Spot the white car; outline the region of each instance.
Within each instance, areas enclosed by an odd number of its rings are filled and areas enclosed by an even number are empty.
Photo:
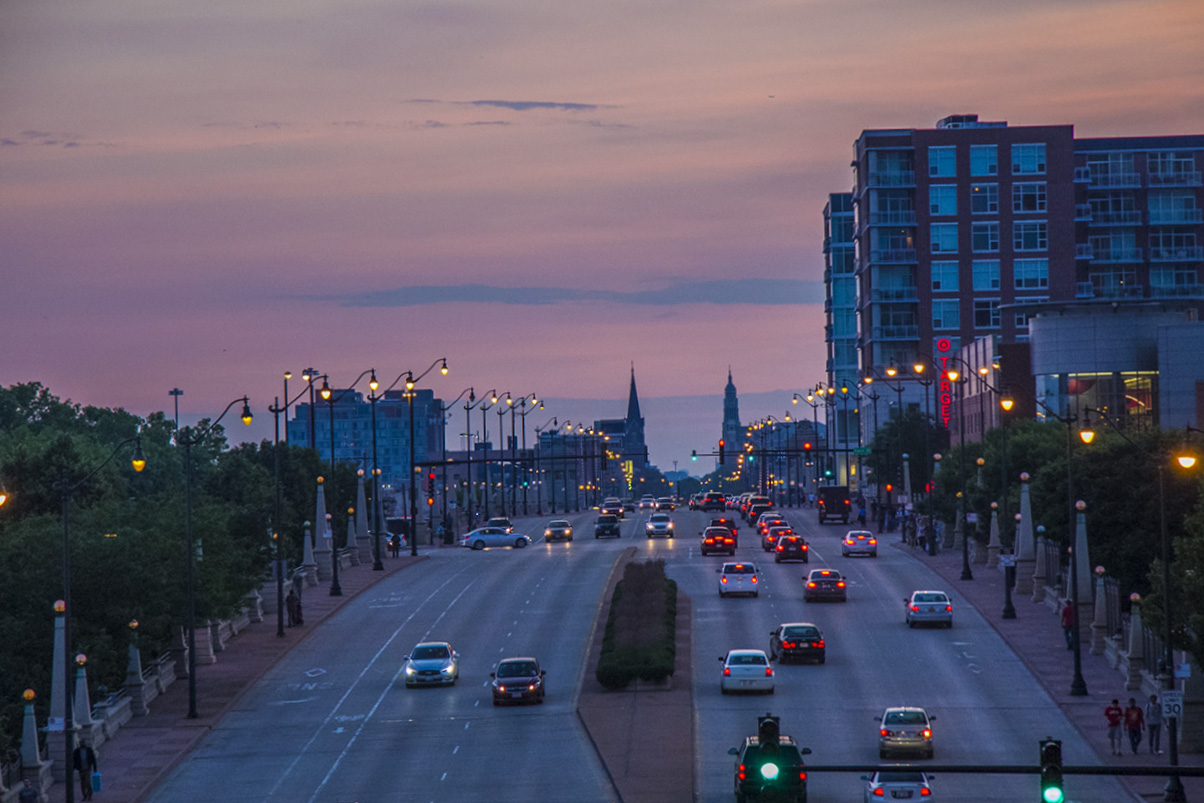
[[[467,533],[460,539],[460,546],[480,550],[491,547],[511,546],[515,548],[522,548],[527,546],[531,540],[528,536],[507,531],[505,527],[481,527]]]
[[[765,651],[754,649],[738,649],[728,651],[726,655],[719,658],[723,665],[721,680],[721,693],[726,694],[733,692],[759,692],[774,694],[774,671]]]
[[[759,591],[759,574],[754,564],[729,562],[724,564],[722,568],[718,571],[721,575],[718,586],[719,594],[722,597],[734,594],[747,594],[756,597]]]
[[[639,509],[650,509],[655,510],[657,502],[656,498],[649,495],[645,495],[639,500]]]
[[[670,538],[674,538],[674,526],[671,517],[665,513],[655,513],[650,516],[649,520],[646,524],[646,536],[649,538],[660,535]]]
[[[906,606],[905,613],[905,620],[908,626],[913,628],[918,624],[926,624],[931,623],[952,628],[952,605],[949,596],[944,591],[930,590],[917,590],[904,600]]]
[[[862,554],[876,558],[878,553],[877,540],[873,533],[868,531],[854,530],[847,533],[842,541],[841,551],[844,558],[856,554]]]
[[[405,656],[405,663],[403,669],[404,681],[407,688],[423,685],[454,685],[458,677],[458,655],[447,642],[424,642],[416,645],[409,655]]]
[[[922,800],[932,795],[928,776],[922,771],[901,769],[880,770],[869,776],[861,776],[867,783],[864,795],[864,803],[885,800]]]

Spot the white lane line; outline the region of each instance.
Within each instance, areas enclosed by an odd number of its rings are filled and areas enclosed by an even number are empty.
[[[469,721],[465,723],[464,729],[467,730],[469,727],[471,723],[471,721]]]
[[[461,746],[457,745],[456,745],[453,750],[453,755],[457,754],[460,747]]]

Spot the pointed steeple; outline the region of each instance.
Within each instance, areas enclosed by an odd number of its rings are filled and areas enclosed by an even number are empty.
[[[634,364],[632,364],[628,408],[625,424],[624,443],[624,454],[627,459],[632,459],[642,466],[647,464],[647,450],[645,438],[644,419],[641,414],[634,376]]]
[[[638,397],[634,375],[634,365],[632,363],[629,396],[629,401],[626,419],[629,423],[636,421],[642,421],[640,410]]]

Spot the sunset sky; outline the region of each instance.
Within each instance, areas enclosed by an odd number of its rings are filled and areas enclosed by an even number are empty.
[[[828,193],[849,190],[853,142],[864,128],[929,128],[947,114],[970,113],[1016,125],[1074,124],[1077,137],[1204,133],[1204,4],[1196,0],[692,0],[288,1],[8,0],[0,5],[0,333],[0,384],[40,381],[62,398],[145,414],[172,408],[168,390],[179,386],[182,419],[216,414],[234,397],[249,394],[257,416],[253,437],[271,437],[269,405],[281,391],[282,371],[317,367],[340,386],[372,366],[384,381],[445,356],[453,372],[428,384],[448,400],[470,385],[549,397],[545,415],[575,420],[622,417],[632,363],[645,409],[651,459],[665,469],[718,438],[727,368],[732,366],[744,420],[785,413],[789,397],[823,379],[822,209]]]

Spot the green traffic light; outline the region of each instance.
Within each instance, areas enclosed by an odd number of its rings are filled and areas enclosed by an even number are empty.
[[[1047,803],[1061,803],[1064,799],[1063,789],[1055,786],[1044,788],[1042,795],[1043,800]]]
[[[767,762],[762,764],[760,770],[762,776],[767,780],[773,780],[777,778],[779,774],[779,768],[774,762]]]

